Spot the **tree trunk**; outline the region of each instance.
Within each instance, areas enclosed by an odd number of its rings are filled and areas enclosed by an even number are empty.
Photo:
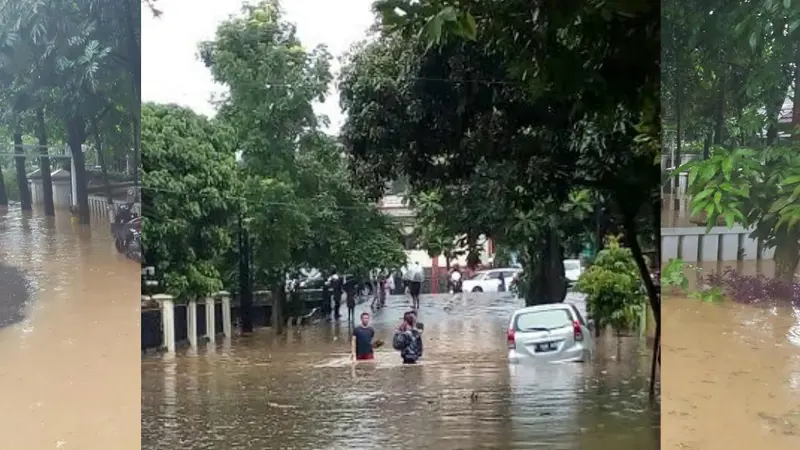
[[[45,216],[54,217],[55,213],[53,191],[51,175],[51,166],[50,159],[47,155],[49,150],[47,132],[43,108],[38,108],[36,114],[36,131],[40,154],[43,155],[40,159],[40,168],[42,183],[44,208]]]
[[[141,105],[141,52],[140,39],[137,35],[141,28],[140,26],[141,20],[140,8],[132,8],[132,2],[126,2],[126,20],[128,55],[131,61],[131,73],[133,74],[131,87],[134,94],[134,99],[131,110],[131,116],[133,124],[134,152],[133,177],[134,179],[134,197],[135,201],[140,201],[139,176],[139,166],[141,159],[141,144],[140,135],[141,123],[140,119]]]
[[[276,283],[273,288],[272,292],[273,302],[273,323],[276,330],[276,334],[282,335],[285,329],[285,324],[284,311],[286,304],[286,298],[285,283]]]
[[[676,100],[675,104],[676,112],[676,143],[674,155],[673,167],[677,168],[681,166],[682,136],[682,99],[681,92],[680,73],[676,77]],[[672,194],[674,205],[674,210],[679,210],[680,204],[680,199],[677,194],[679,190],[680,182],[680,174],[675,172],[672,181],[673,185]]]
[[[724,113],[725,105],[725,79],[723,75],[719,80],[717,104],[715,110],[715,116],[714,137],[713,144],[716,146],[723,146],[724,121],[725,119]]]
[[[703,158],[704,160],[709,158],[710,156],[710,152],[712,141],[712,132],[709,132],[704,141],[703,152]]]
[[[651,399],[655,397],[655,389],[657,368],[660,363],[660,345],[661,325],[659,320],[656,325],[656,330],[654,344],[654,351],[651,363],[651,368],[649,388],[649,395]]]
[[[253,292],[251,271],[249,237],[243,225],[242,215],[240,213],[239,218],[238,248],[239,250],[239,280],[241,331],[244,333],[252,333],[254,329],[253,318]],[[274,313],[275,305],[273,300],[273,315]]]
[[[15,130],[13,137],[15,152],[16,155],[23,155],[15,157],[15,164],[17,177],[18,187],[20,194],[21,209],[24,211],[31,211],[32,209],[31,195],[27,179],[22,134],[20,130]]]
[[[792,140],[796,142],[800,141],[800,46],[798,48],[795,60],[794,85],[793,107],[792,116]]]
[[[656,323],[657,338],[654,345],[653,359],[660,361],[660,299],[659,295],[648,268],[641,248],[638,241],[638,233],[635,221],[635,211],[623,204],[621,208],[623,216],[623,225],[626,231],[627,240],[645,286]],[[654,395],[655,373],[655,368],[651,372],[651,390]]]
[[[780,244],[775,247],[774,259],[776,267],[776,277],[782,281],[793,282],[794,280],[800,258],[800,243],[797,236],[787,236]]]
[[[6,190],[2,164],[0,164],[0,207],[8,207],[8,196]]]
[[[99,165],[100,165],[103,182],[108,205],[113,207],[113,196],[108,175],[108,169],[105,161],[104,150],[101,134],[100,133],[96,121],[92,121],[92,131],[94,135],[97,155]]]
[[[77,198],[79,222],[82,225],[89,225],[91,219],[88,200],[87,179],[84,154],[82,148],[82,146],[86,139],[85,120],[81,117],[75,117],[69,120],[68,131],[68,142],[74,163],[76,173],[70,175],[75,177],[77,188]]]
[[[567,292],[561,240],[556,227],[551,225],[547,231],[544,245],[540,247],[533,243],[529,244],[528,252],[529,256],[526,270],[529,274],[529,285],[525,294],[526,306],[563,302]]]

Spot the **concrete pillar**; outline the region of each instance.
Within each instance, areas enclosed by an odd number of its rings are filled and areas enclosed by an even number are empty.
[[[213,344],[215,341],[216,330],[215,329],[215,300],[213,296],[208,296],[205,300],[206,326],[208,342]]]
[[[176,346],[175,337],[174,304],[174,300],[172,296],[164,294],[157,294],[151,297],[154,300],[158,302],[161,308],[162,328],[162,345],[166,347],[168,354],[174,354]]]
[[[197,313],[197,300],[193,298],[188,301],[186,312],[187,310],[187,331],[189,343],[192,349],[196,348],[198,344]]]
[[[226,291],[222,291],[216,294],[221,298],[222,312],[223,333],[226,338],[232,338],[232,317],[231,304],[230,293]]]

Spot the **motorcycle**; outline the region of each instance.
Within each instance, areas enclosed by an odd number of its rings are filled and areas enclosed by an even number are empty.
[[[141,219],[133,210],[133,203],[119,205],[114,216],[114,220],[111,225],[111,230],[115,240],[115,247],[119,253],[126,253],[128,245],[134,240],[134,231],[141,233]]]
[[[125,256],[137,262],[141,263],[142,261],[141,234],[141,230],[131,229],[131,239],[126,243],[125,252]]]

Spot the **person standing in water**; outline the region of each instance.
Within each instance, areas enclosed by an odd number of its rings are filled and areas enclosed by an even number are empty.
[[[335,269],[334,272],[330,279],[330,282],[333,300],[333,308],[334,318],[339,321],[340,317],[340,311],[343,289],[343,281]]]
[[[393,347],[400,352],[403,364],[416,364],[419,359],[422,355],[422,340],[421,338],[422,332],[417,326],[415,313],[411,312],[404,313],[403,320],[396,330],[393,339]]]
[[[364,311],[360,317],[360,323],[354,327],[351,342],[351,358],[353,361],[364,360],[374,360],[373,345],[373,340],[375,335],[375,331],[370,325],[370,314]]]
[[[419,263],[420,262],[415,262],[412,268],[410,287],[410,292],[412,299],[412,307],[415,309],[419,309],[420,301],[420,295],[422,284],[424,280],[424,273],[422,268]]]

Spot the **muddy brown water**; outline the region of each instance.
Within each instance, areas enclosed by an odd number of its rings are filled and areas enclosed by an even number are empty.
[[[71,223],[68,212],[61,212],[57,219],[46,219],[38,212],[25,214],[13,206],[7,210],[0,210],[0,263],[22,275],[28,298],[19,316],[0,330],[0,449],[29,449],[132,450],[141,448],[140,400],[139,267],[116,253],[106,225],[98,224],[89,229]],[[18,286],[20,279],[6,275],[0,282]],[[0,300],[10,304],[19,300],[0,296]]]
[[[646,450],[658,448],[659,428],[658,405],[652,406],[646,393],[650,350],[640,338],[602,339],[594,363],[508,367],[505,338],[508,315],[518,304],[517,300],[488,295],[457,298],[423,295],[420,318],[425,324],[425,358],[418,366],[402,366],[398,355],[389,348],[378,349],[375,362],[349,363],[348,325],[325,323],[292,330],[279,338],[266,328],[251,335],[195,351],[183,350],[176,356],[146,356],[142,362],[142,449],[361,449],[413,448],[434,449],[583,449]],[[389,297],[387,308],[377,312],[373,323],[379,338],[389,341],[392,329],[409,305],[406,297]]]
[[[675,295],[666,297],[662,303],[663,327],[663,399],[662,408],[663,448],[669,450],[677,449],[726,450],[765,448],[787,450],[800,448],[800,310],[790,307],[762,308],[726,301],[720,304],[711,304]],[[745,273],[763,273],[770,276],[775,269],[769,261],[757,264],[731,262],[703,265],[703,272],[687,271],[694,289],[699,277],[711,270],[731,266]]]

